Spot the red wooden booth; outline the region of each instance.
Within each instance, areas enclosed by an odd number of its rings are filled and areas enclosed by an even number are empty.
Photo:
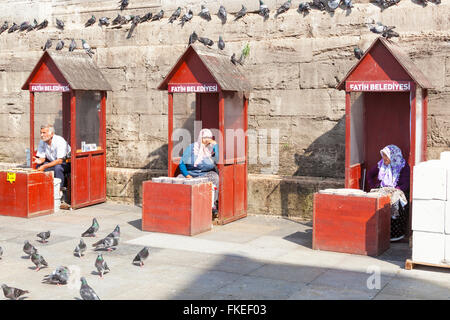
[[[37,148],[35,137],[35,114],[42,105],[35,105],[35,95],[42,93],[60,93],[60,110],[62,114],[62,133],[55,132],[60,135],[70,144],[71,150],[70,158],[71,168],[70,179],[66,179],[71,208],[78,208],[106,201],[106,102],[107,92],[112,90],[111,86],[87,54],[70,52],[65,53],[45,51],[23,86],[21,90],[29,90],[30,94],[30,154],[34,155]],[[39,128],[43,123],[38,123],[36,127]]]
[[[247,216],[247,121],[247,115],[250,86],[239,66],[235,66],[230,60],[230,56],[207,47],[195,44],[188,47],[159,86],[158,90],[168,90],[168,173],[170,177],[176,176],[180,173],[178,165],[183,153],[183,148],[196,141],[199,131],[203,128],[211,129],[219,146],[219,159],[218,167],[219,175],[218,224],[225,224]],[[178,135],[180,127],[190,131],[191,141],[181,141]],[[187,116],[182,117],[180,111],[188,108]],[[187,97],[191,95],[192,103]]]

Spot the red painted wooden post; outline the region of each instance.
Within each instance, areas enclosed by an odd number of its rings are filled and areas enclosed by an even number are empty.
[[[34,100],[35,96],[34,92],[30,91],[30,168],[35,168],[35,165],[33,164],[34,148]]]
[[[346,101],[345,112],[345,121],[346,125],[345,134],[345,146],[346,144],[345,153],[345,188],[349,188],[350,180],[350,166],[351,144],[351,139],[350,135],[351,131],[351,121],[350,123],[351,117],[351,96],[349,91],[346,91],[346,98],[345,103]]]
[[[422,116],[423,127],[422,132],[422,157],[421,161],[426,161],[427,159],[427,130],[428,126],[427,122],[428,106],[428,90],[426,89],[422,89],[422,99],[423,103]]]
[[[220,133],[219,138],[219,162],[217,166],[219,173],[219,201],[222,205],[219,205],[218,218],[219,222],[222,221],[224,213],[224,208],[223,204],[224,204],[227,199],[225,198],[224,185],[225,172],[224,167],[224,152],[225,148],[224,143],[224,139],[225,135],[224,130],[225,122],[224,105],[224,101],[223,92],[220,90],[218,94],[219,96],[219,123],[218,127]]]
[[[103,161],[103,171],[104,173],[103,178],[104,176],[103,186],[102,191],[103,189],[103,194],[102,196],[106,202],[106,180],[107,182],[106,175],[106,101],[107,93],[106,91],[102,91],[101,98],[101,102],[102,122],[100,127],[101,129],[101,134],[100,141],[102,141]]]
[[[76,155],[77,151],[76,138],[76,98],[75,91],[71,90],[70,93],[70,126],[71,148],[71,189],[71,204],[76,203],[76,177],[77,173],[76,166]]]
[[[168,176],[171,177],[174,175],[172,155],[173,150],[173,143],[172,139],[173,129],[173,93],[169,93],[168,96]]]
[[[248,202],[248,194],[247,196],[248,188],[248,157],[248,133],[247,135],[248,129],[248,100],[249,99],[244,96],[244,127],[243,129],[245,133],[245,151],[244,155],[245,159],[245,168],[244,172],[245,172],[244,194],[244,213],[247,214]]]

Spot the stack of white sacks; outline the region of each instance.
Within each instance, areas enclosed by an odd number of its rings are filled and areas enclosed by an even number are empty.
[[[442,152],[439,160],[431,160],[420,163],[414,167],[413,184],[412,219],[413,240],[412,249],[412,261],[434,264],[446,264],[450,265],[450,152]]]

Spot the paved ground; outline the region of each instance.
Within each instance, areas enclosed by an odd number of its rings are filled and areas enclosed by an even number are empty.
[[[0,245],[4,251],[3,257],[0,261],[0,282],[31,291],[25,299],[79,299],[78,280],[75,285],[59,286],[40,283],[44,276],[60,265],[68,266],[86,278],[102,300],[107,299],[260,299],[450,299],[450,273],[447,269],[424,267],[408,271],[404,269],[404,260],[412,255],[407,243],[393,244],[389,250],[378,258],[338,253],[312,250],[312,223],[302,223],[278,217],[250,216],[224,226],[215,226],[211,231],[192,237],[146,232],[141,231],[141,207],[106,203],[74,211],[61,211],[52,215],[30,219],[0,216]],[[121,242],[116,251],[102,253],[111,270],[102,280],[97,274],[94,264],[97,253],[90,248],[92,243],[112,231],[118,223],[121,228]],[[89,248],[83,258],[74,257],[73,251],[80,238],[81,233],[89,227],[93,217],[97,217],[100,227],[97,238],[84,238]],[[30,240],[49,263],[49,267],[36,272],[35,267],[22,251],[24,240]],[[145,244],[151,247],[151,254],[142,268],[131,264],[132,259]],[[50,229],[52,234],[48,244],[37,243],[36,233]]]

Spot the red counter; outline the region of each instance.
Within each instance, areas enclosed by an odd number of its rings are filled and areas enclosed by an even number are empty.
[[[15,169],[10,171],[6,170],[0,171],[0,215],[29,218],[54,213],[54,193],[53,172],[41,172],[29,169],[19,170]]]
[[[212,220],[211,201],[212,194],[210,183],[204,183],[193,185],[158,183],[146,180],[143,184],[142,217],[142,230],[146,231],[159,232],[191,236],[211,229]]]
[[[372,197],[328,194],[314,193],[314,200],[313,233],[313,249],[373,256],[377,256],[381,254],[390,247],[390,199],[388,196],[378,197]]]

